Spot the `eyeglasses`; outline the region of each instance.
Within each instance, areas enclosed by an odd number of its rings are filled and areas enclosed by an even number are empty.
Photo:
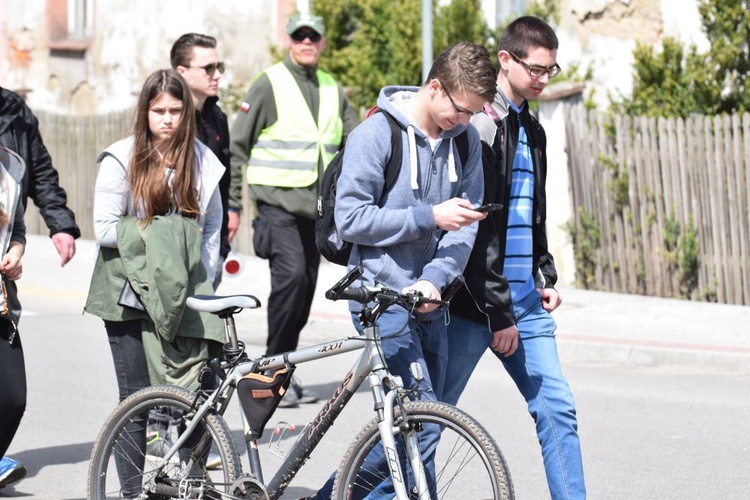
[[[518,63],[522,65],[534,79],[541,79],[546,73],[551,79],[558,75],[561,71],[561,67],[556,63],[550,67],[538,66],[531,66],[524,62],[519,57],[512,53],[508,52],[513,59]]]
[[[307,37],[311,42],[315,43],[319,42],[323,36],[321,34],[315,31],[309,30],[298,30],[293,32],[290,36],[293,41],[298,42],[303,42]]]
[[[484,110],[475,111],[471,111],[461,107],[457,106],[455,102],[446,87],[441,83],[440,84],[443,90],[449,99],[453,107],[458,114],[465,114],[471,116],[476,115],[482,112]]]
[[[225,62],[216,62],[218,63],[213,63],[203,66],[189,66],[193,68],[203,69],[208,76],[213,76],[217,70],[223,74],[225,70]]]

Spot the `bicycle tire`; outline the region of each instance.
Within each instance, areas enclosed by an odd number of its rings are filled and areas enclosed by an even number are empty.
[[[435,473],[430,488],[441,499],[478,499],[491,498],[502,500],[515,498],[510,472],[500,449],[486,431],[475,419],[456,407],[445,403],[418,401],[403,404],[410,421],[419,426],[426,424],[438,424],[442,430],[434,461]],[[370,451],[381,443],[377,419],[372,419],[360,432],[350,446],[340,465],[334,482],[333,497],[338,500],[349,500],[362,498],[389,479],[387,469],[376,465],[366,464]],[[399,450],[404,450],[402,435],[398,436]],[[400,410],[396,408],[396,428],[400,417]],[[407,468],[404,473],[408,479],[410,473]]]
[[[171,386],[151,386],[138,391],[119,404],[106,421],[97,438],[91,454],[88,473],[88,498],[95,500],[136,496],[142,492],[143,481],[152,478],[158,459],[146,454],[145,431],[146,414],[154,410],[159,411],[158,415],[167,416],[168,424],[160,423],[154,444],[160,444],[168,450],[184,427],[183,419],[195,399],[195,394],[181,387]],[[221,498],[220,493],[226,493],[242,472],[240,458],[230,430],[222,417],[209,412],[204,415],[201,420],[221,461],[221,467],[208,470],[205,457],[190,471],[189,487],[203,498]],[[149,493],[148,498],[166,499],[178,496],[180,486],[176,477],[180,473],[191,450],[186,445],[184,453],[181,449],[164,468],[155,480],[158,485],[158,491]],[[130,487],[137,490],[123,492],[117,468],[118,463],[132,468],[133,478]],[[144,432],[142,444],[124,429],[127,425],[138,426]],[[188,440],[195,446],[202,433],[199,427]],[[131,455],[126,457],[122,451],[128,449]],[[117,456],[127,458],[118,461]]]

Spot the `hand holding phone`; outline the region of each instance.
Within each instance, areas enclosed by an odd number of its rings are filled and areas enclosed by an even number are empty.
[[[472,209],[479,212],[490,212],[502,209],[503,205],[502,204],[494,203],[488,203],[478,207]]]

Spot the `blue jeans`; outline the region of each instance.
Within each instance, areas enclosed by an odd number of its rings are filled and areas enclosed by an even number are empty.
[[[408,367],[415,361],[421,365],[424,378],[418,385],[420,400],[435,401],[440,399],[445,381],[446,367],[448,359],[448,349],[447,328],[442,317],[436,320],[419,323],[403,309],[399,307],[391,307],[377,321],[382,339],[382,348],[390,373],[401,377],[405,387],[409,388],[414,382]],[[419,435],[428,480],[434,477],[434,465],[432,461],[440,436],[440,428],[426,425]],[[353,498],[394,498],[394,489],[389,479],[379,484],[374,490],[367,492],[353,491]],[[371,469],[377,469],[379,478],[386,474],[387,467],[382,446],[376,445],[366,459]],[[316,494],[317,499],[331,498],[334,474]],[[360,332],[362,328],[356,314],[352,314],[354,325]]]
[[[542,307],[539,293],[534,289],[528,296],[514,305],[514,314],[519,333],[519,347],[512,356],[506,357],[493,351],[504,366],[528,404],[528,409],[535,422],[537,434],[541,447],[548,485],[552,499],[581,499],[586,497],[583,470],[575,407],[570,387],[562,373],[554,334],[556,325],[551,315]],[[477,363],[491,343],[492,335],[487,325],[476,323],[453,315],[448,329],[449,359],[442,401],[456,405]]]

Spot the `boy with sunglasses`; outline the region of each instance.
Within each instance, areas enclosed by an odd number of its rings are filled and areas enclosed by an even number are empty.
[[[230,250],[230,243],[236,232],[238,221],[237,209],[241,204],[241,197],[229,200],[231,175],[230,171],[229,132],[227,117],[218,104],[218,96],[219,82],[225,72],[225,64],[220,61],[216,48],[217,42],[214,37],[196,33],[188,33],[181,36],[173,45],[170,52],[171,66],[184,78],[190,89],[196,109],[196,134],[199,140],[215,154],[226,169],[219,183],[219,190],[224,211],[221,230],[220,263],[214,285],[215,289],[221,280],[222,263],[226,258]]]
[[[557,275],[552,257],[548,251],[545,225],[546,135],[538,122],[529,112],[527,101],[537,98],[560,69],[556,62],[558,39],[550,26],[537,17],[525,16],[514,20],[504,31],[498,42],[499,69],[496,94],[487,114],[478,115],[472,119],[482,138],[485,187],[484,201],[502,204],[504,209],[490,214],[480,224],[474,248],[464,273],[467,285],[451,301],[451,322],[448,328],[449,359],[443,396],[445,402],[456,404],[481,356],[489,347],[503,364],[527,402],[529,411],[535,421],[549,488],[552,499],[582,499],[586,496],[575,406],[570,388],[561,370],[555,338],[556,325],[550,313],[561,304],[560,294],[554,289]]]
[[[316,247],[314,233],[319,183],[325,168],[358,122],[355,110],[347,101],[342,87],[330,74],[318,69],[318,60],[326,45],[325,28],[322,18],[309,14],[294,14],[286,26],[288,54],[283,61],[266,69],[255,79],[242,104],[231,132],[232,189],[239,195],[244,167],[251,199],[257,204],[257,215],[253,223],[253,242],[256,255],[269,260],[271,279],[271,291],[267,302],[268,336],[266,353],[270,355],[296,349],[301,331],[307,321],[316,285],[319,265],[321,258]],[[293,390],[288,390],[280,406],[291,407],[316,401],[318,396],[293,381]]]

